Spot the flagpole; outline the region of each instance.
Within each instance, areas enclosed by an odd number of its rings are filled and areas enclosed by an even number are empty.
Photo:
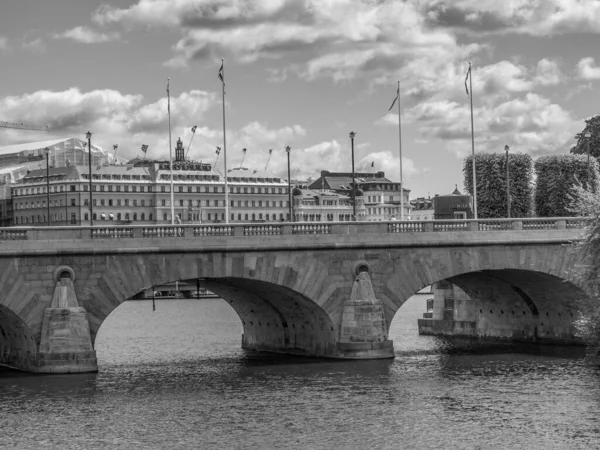
[[[265,172],[267,169],[271,158],[272,150],[273,149],[270,149],[269,152],[269,154],[267,162],[265,166]]]
[[[398,95],[398,112],[399,126],[398,130],[399,134],[399,144],[400,166],[400,191],[401,201],[400,205],[401,207],[400,220],[403,221],[404,219],[404,203],[403,180],[403,173],[402,150],[402,145],[401,122],[401,114],[400,95],[399,91],[400,87],[400,82],[398,79],[398,85],[397,89]]]
[[[224,70],[224,59],[222,59],[221,74],[222,72],[222,91],[223,113],[223,142],[224,164],[224,175],[225,197],[225,223],[228,224],[229,222],[229,208],[228,191],[227,168],[226,142],[226,126],[225,103],[225,93]]]
[[[195,131],[196,127],[195,125],[192,129],[192,136],[188,145],[188,148],[185,155],[185,160],[187,160],[187,156],[189,152],[191,145],[192,142],[195,135]]]
[[[471,62],[469,62],[469,73],[470,95],[471,120],[472,142],[472,167],[473,187],[474,209],[473,207],[474,216],[475,221],[478,219],[477,208],[477,199],[476,166],[475,157],[474,134],[473,107],[473,100],[472,77]]]
[[[173,176],[172,153],[172,148],[171,125],[170,102],[170,91],[169,86],[170,82],[170,78],[168,78],[167,88],[168,100],[168,106],[169,128],[169,153],[170,175],[170,192],[171,214],[171,224],[173,225],[175,224],[174,205],[174,195]]]
[[[243,150],[243,156],[242,161],[240,165],[240,170],[243,166],[243,162],[244,162],[247,150],[245,147]]]

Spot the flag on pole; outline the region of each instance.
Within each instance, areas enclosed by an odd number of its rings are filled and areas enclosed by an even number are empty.
[[[269,155],[271,155],[273,150],[274,149],[269,149]]]
[[[221,150],[221,147],[216,147],[216,154],[219,155]]]
[[[469,63],[469,67],[466,74],[465,81],[465,85],[466,93],[469,97],[470,94],[468,88],[467,82],[469,79],[470,74],[471,76],[471,66]]]
[[[114,146],[113,144],[113,148],[115,151],[118,147],[118,146],[116,143]]]
[[[371,166],[373,169],[374,165],[374,161],[372,161]]]
[[[388,110],[389,111],[393,108],[396,102],[399,98],[399,88],[398,86],[397,93],[397,94],[394,100],[393,101],[393,102]]]
[[[143,152],[145,155],[148,149],[148,145],[144,144],[141,147],[142,152]]]
[[[197,126],[193,126],[191,130],[193,134],[194,132],[195,134],[195,132],[197,128]]]
[[[225,86],[224,75],[224,62],[222,59],[222,63],[218,73],[218,77]]]

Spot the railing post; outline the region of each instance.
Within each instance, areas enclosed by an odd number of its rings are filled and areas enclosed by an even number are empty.
[[[132,232],[133,238],[143,238],[143,228],[141,227],[136,227],[132,229]]]
[[[560,219],[556,220],[556,225],[557,229],[567,229],[566,222],[567,224],[566,219]]]
[[[292,235],[293,233],[293,225],[289,224],[284,224],[282,227],[282,235]]]
[[[472,231],[479,231],[479,222],[480,221],[477,220],[469,222],[469,230]]]
[[[433,232],[434,230],[434,226],[433,222],[424,222],[424,232]]]
[[[244,234],[244,225],[233,225],[233,236],[243,236]]]
[[[523,221],[521,220],[516,220],[512,221],[512,229],[515,230],[522,230],[523,228]]]

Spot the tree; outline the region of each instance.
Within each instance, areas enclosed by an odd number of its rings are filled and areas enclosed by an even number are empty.
[[[578,333],[588,345],[589,355],[596,357],[596,362],[600,362],[600,237],[600,196],[579,185],[574,187],[574,196],[570,207],[572,215],[587,216],[590,220],[584,231],[583,239],[578,243],[583,264],[579,265],[575,277],[588,293],[587,298],[580,299],[579,304],[580,315],[576,323]]]
[[[600,158],[600,115],[595,116],[585,120],[586,124],[585,128],[579,133],[575,135],[576,144],[570,150],[570,154],[584,154],[587,158],[588,144],[591,157],[598,159]],[[590,133],[591,137],[586,139],[585,135],[586,133]]]
[[[506,178],[506,155],[502,153],[478,153],[475,158],[476,164],[477,192],[477,209],[479,218],[502,218],[507,217]],[[531,156],[521,153],[509,153],[510,190],[511,202],[511,217],[530,217],[532,210],[532,195],[533,191],[532,180],[533,167]],[[473,196],[472,171],[472,155],[464,159],[463,167],[464,185],[466,190]]]
[[[577,200],[580,191],[576,188],[581,185],[592,192],[596,192],[600,175],[598,171],[598,164],[595,159],[591,161],[589,174],[591,178],[588,182],[588,172],[587,157],[580,155],[553,155],[538,158],[535,162],[536,181],[535,192],[535,207],[536,215],[540,217],[563,217],[573,215],[572,202]]]

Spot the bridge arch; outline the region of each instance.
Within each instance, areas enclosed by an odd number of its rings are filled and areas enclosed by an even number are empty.
[[[574,324],[581,314],[587,311],[588,295],[578,282],[574,268],[578,255],[575,247],[566,245],[540,246],[516,246],[445,248],[430,249],[429,255],[415,254],[412,267],[403,266],[412,274],[407,281],[400,284],[402,288],[394,290],[402,295],[394,295],[394,291],[387,286],[383,289],[388,325],[404,301],[425,286],[434,285],[438,288],[435,292],[433,319],[445,321],[439,324],[429,323],[447,331],[449,326],[448,321],[453,321],[456,331],[447,333],[518,339],[542,339],[570,342],[577,341]],[[444,306],[444,296],[451,301],[445,304],[453,304],[451,314],[440,311]],[[402,274],[393,272],[388,283],[398,285]],[[460,327],[470,328],[463,331]]]
[[[97,282],[97,288],[83,292],[79,302],[84,304],[88,313],[91,334],[94,339],[103,321],[120,303],[151,287],[179,281],[196,284],[215,293],[229,303],[239,316],[243,326],[242,347],[251,349],[316,356],[327,356],[333,352],[337,328],[330,316],[323,308],[306,295],[305,289],[310,286],[302,280],[302,272],[287,261],[278,262],[276,257],[254,256],[246,254],[220,255],[186,255],[174,254],[137,258],[110,257],[107,262],[107,270]]]

